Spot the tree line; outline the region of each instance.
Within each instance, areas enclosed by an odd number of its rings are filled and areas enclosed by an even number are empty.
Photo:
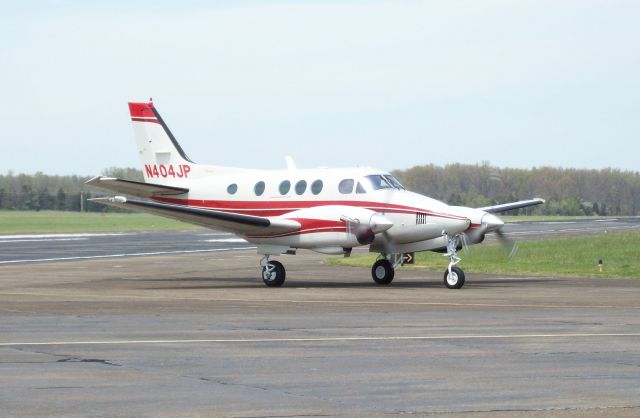
[[[11,171],[4,175],[0,175],[0,210],[31,210],[35,211],[46,210],[104,212],[121,210],[94,203],[88,200],[93,197],[104,196],[105,193],[84,184],[91,177],[74,175],[67,176],[49,175],[39,172],[33,175],[22,174],[14,175]],[[131,168],[121,168],[111,167],[103,171],[103,175],[116,177],[139,181],[143,180],[142,171]]]
[[[452,164],[443,167],[432,165],[418,166],[404,170],[397,170],[393,172],[408,189],[443,201],[453,205],[479,207],[538,197],[547,200],[544,205],[524,209],[510,213],[557,215],[582,215],[619,216],[640,215],[640,173],[609,168],[600,170],[588,169],[571,169],[547,167],[524,169],[494,167],[487,163],[474,165]]]
[[[609,168],[600,170],[568,169],[547,167],[526,169],[500,168],[483,163],[474,165],[452,164],[444,166],[426,165],[392,172],[408,189],[454,205],[480,207],[536,197],[544,198],[547,204],[531,208],[527,208],[515,213],[562,215],[610,215],[615,216],[640,215],[640,173]],[[48,175],[40,172],[33,175],[9,173],[0,176],[0,210],[13,210],[112,211],[116,209],[86,201],[92,197],[102,196],[110,194],[85,185],[89,177]],[[103,171],[103,175],[139,181],[143,180],[142,172],[136,169],[111,167]]]

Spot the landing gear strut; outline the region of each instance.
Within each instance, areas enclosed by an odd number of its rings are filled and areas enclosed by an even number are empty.
[[[447,288],[452,289],[459,289],[465,284],[465,276],[464,271],[456,266],[461,260],[457,255],[458,235],[451,237],[443,231],[443,235],[447,238],[447,253],[443,255],[450,257],[450,262],[447,269],[444,273],[444,283]]]
[[[267,286],[272,287],[280,287],[284,283],[286,276],[286,272],[284,266],[279,262],[274,260],[269,262],[269,256],[265,255],[262,259],[260,263],[262,267],[262,277],[263,281]]]

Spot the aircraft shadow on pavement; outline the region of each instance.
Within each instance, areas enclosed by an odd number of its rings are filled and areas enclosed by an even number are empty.
[[[263,288],[268,289],[262,282],[261,278],[251,277],[227,277],[223,278],[207,277],[195,277],[191,278],[140,279],[140,282],[155,282],[156,286],[144,287],[151,290],[184,290],[217,289]],[[370,289],[374,288],[383,291],[387,289],[434,288],[444,288],[441,280],[409,281],[398,280],[387,286],[377,285],[371,281],[364,280],[359,282],[308,280],[291,278],[285,282],[282,288],[319,288]],[[468,280],[462,290],[466,289],[520,285],[527,283],[546,283],[550,279],[515,279],[476,279]]]

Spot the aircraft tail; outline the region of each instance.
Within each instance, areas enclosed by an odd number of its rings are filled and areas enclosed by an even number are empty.
[[[199,171],[195,163],[189,159],[171,132],[151,101],[146,103],[129,103],[129,108],[145,181],[161,184],[178,183],[182,180],[198,177]]]

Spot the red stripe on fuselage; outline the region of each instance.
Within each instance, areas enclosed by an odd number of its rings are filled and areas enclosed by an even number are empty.
[[[300,230],[288,232],[273,234],[247,235],[248,238],[272,238],[290,236],[321,232],[347,232],[347,227],[344,221],[340,221],[305,218],[288,218],[301,224]]]
[[[421,208],[378,202],[348,200],[336,201],[325,200],[321,201],[242,201],[220,200],[202,200],[161,197],[151,197],[157,201],[166,203],[182,205],[235,213],[267,217],[284,215],[297,210],[320,206],[349,206],[365,208],[375,212],[388,213],[403,213],[412,214],[417,212],[424,213],[430,216],[452,219],[464,220],[468,218],[455,215],[431,211]]]
[[[272,238],[287,237],[299,235],[315,233],[336,232],[348,232],[348,228],[344,225],[342,226],[328,227],[312,228],[296,231],[291,232],[268,235],[247,235],[247,238]]]

